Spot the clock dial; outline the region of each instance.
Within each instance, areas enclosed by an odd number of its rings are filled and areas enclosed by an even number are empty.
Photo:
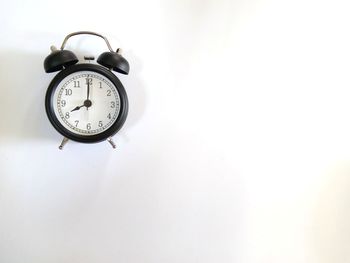
[[[110,80],[103,75],[96,72],[87,71],[77,71],[65,77],[57,86],[54,92],[52,101],[54,113],[56,117],[62,126],[71,132],[78,135],[90,136],[99,134],[105,131],[115,123],[118,117],[120,110],[120,96],[116,87]]]

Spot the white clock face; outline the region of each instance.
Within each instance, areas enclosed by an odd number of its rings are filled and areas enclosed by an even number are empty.
[[[69,131],[79,135],[89,136],[98,134],[103,132],[112,126],[116,121],[120,111],[120,97],[116,87],[110,80],[103,75],[92,71],[80,71],[71,74],[63,79],[58,85],[53,96],[53,104],[54,112],[59,122]]]

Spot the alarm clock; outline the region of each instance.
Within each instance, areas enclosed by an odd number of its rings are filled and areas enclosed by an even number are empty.
[[[112,71],[127,75],[129,72],[129,64],[125,58],[121,55],[121,49],[113,50],[106,37],[94,32],[86,31],[78,31],[70,34],[66,36],[60,49],[51,46],[51,54],[47,56],[44,62],[44,68],[46,73],[56,72],[59,71],[48,86],[45,99],[45,106],[48,119],[52,125],[63,137],[62,143],[60,144],[59,149],[63,149],[68,140],[84,143],[95,143],[103,141],[108,141],[114,149],[116,146],[112,138],[122,127],[127,117],[128,111],[128,100],[126,92],[121,82]],[[103,53],[97,58],[97,63],[93,63],[94,57],[85,57],[85,62],[79,62],[76,55],[71,51],[64,49],[69,37],[85,34],[96,36],[104,39],[109,51]]]

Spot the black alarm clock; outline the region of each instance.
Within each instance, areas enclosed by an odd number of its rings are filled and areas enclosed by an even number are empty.
[[[44,64],[45,71],[48,73],[60,71],[52,80],[46,92],[45,105],[47,115],[49,120],[55,129],[64,137],[59,147],[61,150],[68,140],[71,140],[83,143],[95,143],[107,140],[115,149],[115,144],[112,138],[122,127],[127,117],[128,111],[128,100],[126,92],[122,84],[113,71],[123,74],[129,74],[129,64],[125,58],[121,55],[120,49],[113,51],[107,39],[103,35],[88,31],[79,31],[67,35],[62,44],[59,50],[53,46],[51,48],[52,53],[45,59]],[[71,51],[64,49],[67,41],[70,37],[81,34],[85,34],[97,36],[104,39],[108,47],[109,51],[103,53],[97,58],[97,64],[90,62],[95,59],[92,57],[84,57],[88,62],[80,63],[75,54]]]

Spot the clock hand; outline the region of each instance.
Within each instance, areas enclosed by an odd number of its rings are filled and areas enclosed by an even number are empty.
[[[90,88],[89,81],[88,83],[87,86],[88,84],[87,91],[87,100],[89,100]]]
[[[88,109],[90,106],[91,108],[92,102],[89,100],[85,100],[83,105],[75,107],[72,111],[71,109],[71,112],[78,110],[83,107],[86,107]]]
[[[87,100],[89,100],[90,90],[90,82],[88,77],[87,79]]]
[[[75,107],[72,111],[71,109],[71,112],[81,109],[80,108],[85,106],[86,105],[83,105]]]
[[[90,92],[90,83],[89,78],[85,79],[87,80],[87,98],[84,103],[84,105],[86,101],[91,101],[89,100]],[[88,111],[89,106],[87,106],[85,105]]]

